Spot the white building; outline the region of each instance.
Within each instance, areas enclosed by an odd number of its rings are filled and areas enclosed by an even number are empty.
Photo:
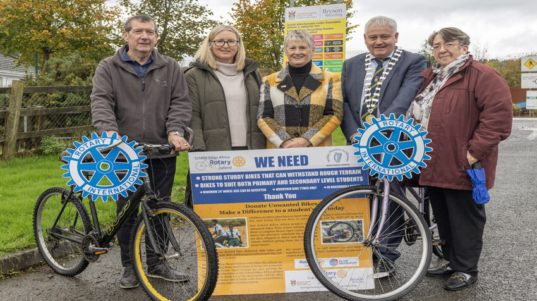
[[[19,80],[24,78],[26,74],[33,74],[36,72],[32,68],[28,68],[28,72],[26,72],[25,67],[22,66],[16,67],[16,62],[14,61],[18,58],[11,56],[5,56],[0,53],[0,87],[6,87],[11,86],[12,80]]]

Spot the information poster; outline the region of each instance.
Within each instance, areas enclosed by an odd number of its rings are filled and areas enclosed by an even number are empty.
[[[346,4],[336,4],[334,5],[329,5],[287,8],[285,12],[285,33],[297,29],[304,29],[309,31],[312,35],[315,41],[315,52],[313,56],[313,63],[323,69],[341,75],[342,68],[345,57],[346,19]],[[284,55],[284,63],[287,64],[288,60]]]
[[[305,226],[312,211],[323,198],[340,189],[354,185],[366,185],[368,180],[367,172],[362,170],[353,154],[353,146],[333,147],[214,152],[195,152],[189,154],[194,210],[204,221],[211,233],[227,231],[227,238],[215,237],[219,255],[219,280],[214,295],[254,294],[316,291],[325,290],[310,270],[305,257],[303,242]],[[351,252],[334,252],[334,258],[323,258],[323,262],[333,270],[334,277],[347,277],[343,267],[369,268],[362,262],[370,262],[370,253],[359,259],[362,264],[347,259],[357,254],[350,247]],[[348,216],[348,220],[361,223],[363,229],[369,229],[367,206],[364,198],[358,216]],[[345,208],[334,208],[341,211],[336,216],[343,216],[347,212]],[[330,226],[334,221],[327,220],[323,225]],[[357,206],[357,202],[348,206]]]

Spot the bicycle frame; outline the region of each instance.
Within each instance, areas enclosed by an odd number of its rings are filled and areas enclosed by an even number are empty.
[[[149,176],[142,177],[143,184],[138,186],[136,190],[130,197],[119,213],[110,227],[106,230],[104,236],[101,230],[97,212],[92,196],[88,196],[90,210],[91,212],[94,232],[99,244],[102,249],[94,254],[100,254],[107,253],[105,249],[110,243],[128,217],[136,211],[137,211],[141,203],[143,219],[146,225],[146,233],[149,243],[153,250],[158,250],[154,231],[149,222],[149,217],[154,215],[146,202],[150,200],[157,200],[156,195],[151,188]],[[74,186],[72,186],[68,196],[62,195],[62,201],[63,205],[51,229],[55,228],[63,213],[68,201],[74,195]],[[78,244],[82,244],[81,240],[65,236],[52,231],[51,235],[54,237],[65,239]],[[180,253],[180,247],[172,234],[169,238],[170,242],[177,253]],[[168,217],[164,215],[163,225],[166,232],[171,233],[172,229],[169,223]],[[75,230],[78,219],[78,211],[71,228]],[[108,150],[121,144],[120,142],[104,149]],[[148,145],[149,148],[158,147],[160,145]],[[81,193],[77,197],[82,201]],[[79,234],[85,237],[86,233],[78,233]],[[192,134],[189,140],[190,144],[192,140]],[[188,133],[193,130],[187,129]],[[157,254],[159,257],[163,254]]]
[[[379,202],[378,197],[379,193],[374,197],[372,201],[371,216],[371,221],[376,221],[380,208],[380,222],[379,229],[377,229],[373,242],[378,244],[379,240],[378,241],[379,237],[383,230],[389,211],[389,205],[390,183],[386,177],[376,182],[377,191],[380,192],[381,184],[383,188],[382,202]],[[418,193],[414,188],[408,187],[408,189],[411,193],[418,201],[418,208],[419,212],[424,213],[425,211],[425,192],[424,188],[420,188]],[[369,227],[367,239],[370,239],[373,232],[374,227],[375,223],[371,222]],[[436,224],[429,226],[429,230],[434,230],[438,227]],[[410,221],[415,224],[415,221],[410,217]]]
[[[425,197],[425,189],[422,187],[419,188],[419,192],[415,192],[417,191],[413,188],[412,187],[408,187],[408,189],[411,193],[417,200],[419,204],[418,206],[418,210],[423,213],[425,213],[425,201],[424,203]],[[429,227],[430,230],[434,230],[437,228],[437,224],[434,224]]]

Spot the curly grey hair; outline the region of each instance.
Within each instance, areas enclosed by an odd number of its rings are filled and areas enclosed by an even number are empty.
[[[395,20],[391,18],[384,16],[376,16],[367,21],[367,22],[364,27],[364,33],[366,33],[370,26],[388,26],[392,28],[394,32],[394,34],[397,33],[397,24]]]
[[[310,33],[306,30],[302,29],[297,29],[288,32],[286,37],[284,41],[284,49],[286,49],[289,41],[306,41],[312,51],[314,48],[314,40]]]

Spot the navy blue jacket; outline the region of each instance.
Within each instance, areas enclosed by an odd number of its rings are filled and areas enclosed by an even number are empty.
[[[403,51],[400,58],[387,77],[384,81],[381,88],[379,108],[380,113],[389,116],[392,112],[397,116],[405,113],[419,90],[423,81],[423,76],[419,73],[425,70],[427,66],[425,57],[419,54]],[[343,132],[349,144],[352,135],[356,133],[358,128],[362,127],[360,116],[361,99],[365,74],[365,57],[367,53],[363,53],[345,61],[343,67],[341,76],[344,114],[341,126]]]

